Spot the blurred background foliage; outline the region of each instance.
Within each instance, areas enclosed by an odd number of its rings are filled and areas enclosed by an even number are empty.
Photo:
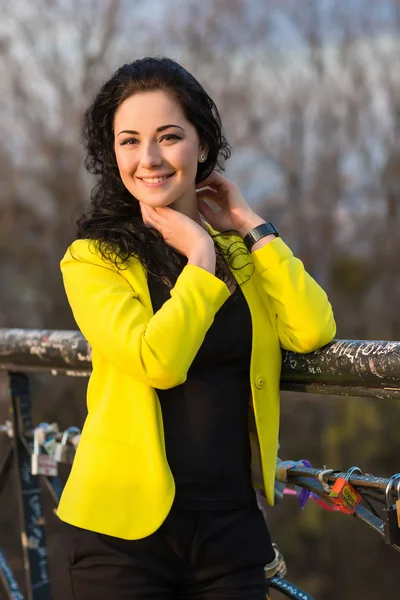
[[[398,276],[400,207],[400,8],[398,0],[151,0],[0,0],[0,327],[75,329],[60,277],[59,261],[75,235],[75,222],[88,200],[93,181],[84,171],[80,131],[82,115],[101,83],[121,64],[145,55],[167,55],[179,61],[198,78],[218,104],[233,152],[225,174],[237,182],[251,205],[264,217],[275,222],[285,240],[327,292],[337,315],[338,338],[400,340],[400,280]],[[397,589],[399,557],[361,524],[310,505],[301,512],[291,497],[270,511],[269,524],[289,563],[289,577],[321,600],[388,597]],[[282,399],[281,458],[308,458],[314,465],[345,469],[355,463],[367,472],[388,476],[399,470],[397,447],[399,409],[395,402],[372,399],[312,396],[284,393]],[[35,422],[56,420],[62,428],[72,424],[82,425],[85,414],[85,379],[32,376]],[[13,567],[21,578],[21,563],[13,489],[7,490],[0,500],[1,545],[9,549]],[[49,503],[48,512],[50,557],[59,531]],[[0,419],[7,418],[7,405],[0,403]]]

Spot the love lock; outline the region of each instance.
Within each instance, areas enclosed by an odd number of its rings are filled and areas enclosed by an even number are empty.
[[[396,502],[396,507],[398,523],[398,527],[400,528],[400,477],[397,486],[397,490],[398,498]]]
[[[386,506],[383,510],[384,520],[384,527],[385,543],[392,545],[400,545],[400,531],[398,519],[398,511],[400,507],[398,504],[399,500],[393,506],[391,499],[391,491],[395,481],[400,478],[400,472],[391,477],[387,485],[385,493]]]
[[[69,457],[70,453],[67,445],[69,439],[81,433],[81,431],[78,427],[72,426],[64,431],[61,441],[57,444],[55,452],[55,458],[57,462],[67,462],[67,463],[71,462]]]
[[[363,473],[359,468],[354,466],[349,469],[344,478],[338,478],[334,484],[329,494],[329,496],[334,504],[345,514],[350,515],[354,514],[361,500],[361,496],[357,492],[353,486],[348,482],[352,474],[357,471],[361,474]]]
[[[41,454],[41,445],[43,445],[46,439],[46,431],[52,431],[51,427],[48,423],[43,423],[34,429],[34,442],[33,453],[31,457],[31,473],[34,475],[41,475],[51,477],[57,476],[58,472],[57,462],[54,457],[47,454]]]

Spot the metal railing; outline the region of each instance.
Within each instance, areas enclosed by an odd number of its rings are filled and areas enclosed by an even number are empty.
[[[400,341],[373,341],[335,340],[323,348],[309,354],[298,354],[283,350],[283,359],[281,381],[282,390],[334,395],[375,396],[381,398],[400,398]],[[0,370],[11,372],[46,372],[53,375],[89,376],[91,369],[91,348],[80,332],[63,330],[59,331],[47,330],[0,329]]]
[[[48,574],[44,520],[38,476],[32,474],[31,463],[34,426],[32,422],[28,373],[40,372],[56,375],[89,377],[91,370],[91,348],[79,331],[0,329],[0,369],[8,380],[7,391],[10,410],[10,422],[0,428],[10,439],[9,449],[0,460],[0,493],[12,468],[16,467],[18,486],[18,505],[28,600],[51,600],[51,592]],[[400,342],[335,340],[323,348],[312,353],[302,355],[284,351],[282,358],[281,389],[287,391],[400,399]],[[303,468],[297,464],[286,472],[288,482],[329,500],[329,491],[337,480],[344,477],[347,473],[331,472],[325,473],[320,470]],[[384,503],[388,484],[391,501],[395,499],[388,479],[359,475],[351,477],[349,483],[355,486],[360,493],[365,486],[375,494],[373,500]],[[0,546],[0,577],[10,599],[19,600],[23,598],[3,552]],[[361,504],[353,514],[389,540],[384,521],[374,510],[370,513]],[[290,598],[311,598],[307,594],[282,579],[271,578],[271,586]],[[57,476],[43,477],[56,504],[63,490]]]

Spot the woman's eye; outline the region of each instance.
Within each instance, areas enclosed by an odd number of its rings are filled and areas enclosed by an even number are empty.
[[[167,140],[165,141],[176,140],[183,139],[178,136],[173,134],[166,134],[160,138],[160,141]]]
[[[121,145],[132,145],[136,143],[137,143],[138,140],[134,138],[130,138],[123,140],[121,143]]]
[[[159,142],[166,141],[170,141],[179,140],[183,138],[173,134],[166,134],[160,138]],[[139,140],[135,138],[127,138],[121,142],[121,145],[137,145],[139,142]]]

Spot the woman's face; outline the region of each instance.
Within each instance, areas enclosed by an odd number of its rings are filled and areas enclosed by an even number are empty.
[[[176,202],[180,205],[195,201],[195,181],[198,163],[202,151],[196,129],[186,118],[178,102],[164,91],[151,91],[147,92],[137,92],[123,102],[116,112],[114,122],[114,146],[117,163],[122,181],[131,194],[148,206],[157,207],[170,205]]]

